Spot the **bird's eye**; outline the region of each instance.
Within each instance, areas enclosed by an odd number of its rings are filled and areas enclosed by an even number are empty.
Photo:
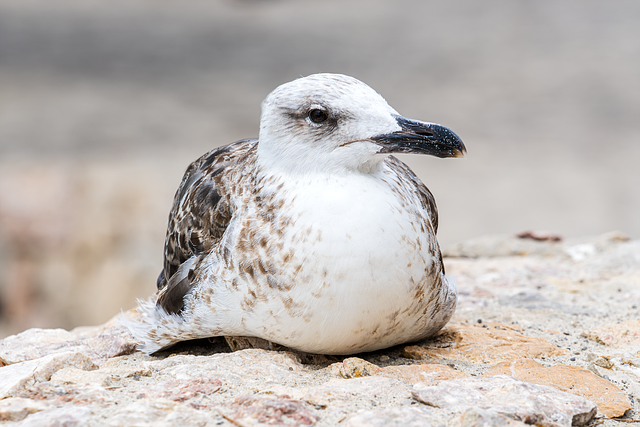
[[[309,111],[308,115],[310,120],[315,123],[321,123],[327,120],[329,118],[328,117],[327,113],[319,109],[313,109]]]

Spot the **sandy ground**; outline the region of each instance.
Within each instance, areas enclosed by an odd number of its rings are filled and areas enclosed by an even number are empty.
[[[446,124],[462,137],[470,151],[465,161],[403,156],[434,192],[441,212],[440,241],[446,246],[478,235],[545,229],[569,236],[593,235],[616,229],[640,238],[640,196],[638,191],[640,147],[640,3],[625,1],[470,1],[323,2],[263,1],[179,2],[135,1],[0,1],[0,9],[0,337],[32,326],[67,327],[105,322],[116,310],[133,307],[135,298],[151,294],[160,265],[165,223],[172,196],[187,163],[212,147],[257,134],[261,100],[275,87],[298,76],[322,71],[348,73],[372,85],[404,116]]]

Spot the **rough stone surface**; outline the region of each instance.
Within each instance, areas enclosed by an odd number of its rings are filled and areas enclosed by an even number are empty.
[[[501,374],[508,375],[516,379],[532,383],[551,386],[557,389],[585,397],[596,404],[601,412],[610,417],[619,417],[632,407],[629,398],[612,383],[594,374],[589,370],[575,366],[559,365],[545,367],[531,359],[523,359],[514,361],[500,363],[488,369],[485,375],[496,375]]]
[[[347,427],[421,427],[425,426],[444,427],[523,427],[528,425],[504,415],[475,407],[467,410],[461,415],[443,411],[432,407],[416,407],[394,408],[365,411],[361,411],[346,421]]]
[[[341,362],[330,365],[328,368],[331,372],[345,378],[356,378],[373,375],[382,372],[380,368],[374,364],[356,357],[346,358]]]
[[[405,365],[384,367],[376,374],[394,378],[399,378],[404,380],[411,384],[421,383],[426,384],[432,384],[440,381],[467,377],[470,375],[442,364],[433,363],[431,364]]]
[[[200,411],[185,405],[163,399],[141,399],[141,400],[127,404],[123,407],[119,408],[104,416],[104,419],[100,421],[101,425],[114,426],[167,426],[201,427],[214,424],[215,415],[205,411]]]
[[[454,418],[448,414],[444,414],[440,411],[427,407],[409,407],[399,408],[393,408],[376,410],[362,411],[353,416],[346,421],[346,426],[351,427],[400,427],[443,426],[450,425]]]
[[[285,398],[277,398],[246,395],[236,398],[232,404],[227,408],[226,419],[233,419],[236,423],[245,424],[289,425],[298,426],[308,426],[315,425],[320,417],[314,414],[311,406],[307,403],[297,400]]]
[[[57,353],[37,359],[1,368],[0,393],[0,399],[13,396],[31,383],[48,381],[55,372],[65,367],[73,366],[85,370],[90,370],[98,368],[88,356],[75,352],[68,352],[66,353]]]
[[[35,328],[6,338],[0,342],[0,363],[6,365],[34,359],[50,354],[49,347],[54,346],[60,347],[65,345],[68,347],[69,343],[73,343],[77,336],[63,329],[41,329]]]
[[[25,418],[29,415],[43,410],[51,406],[47,403],[25,398],[8,398],[0,401],[0,421],[19,421]]]
[[[447,272],[456,278],[459,289],[459,306],[450,325],[436,338],[380,351],[342,357],[302,354],[259,340],[242,338],[202,340],[184,343],[152,356],[132,351],[135,342],[115,319],[101,326],[61,330],[29,330],[0,341],[0,404],[0,421],[8,425],[169,426],[337,425],[358,426],[521,426],[532,422],[544,425],[584,424],[592,417],[595,406],[600,413],[592,422],[607,427],[629,425],[624,421],[640,419],[640,346],[633,336],[640,313],[640,244],[636,241],[617,241],[607,237],[575,243],[596,247],[595,251],[581,251],[585,258],[568,255],[562,245],[576,246],[568,242],[534,241],[535,245],[549,245],[543,255],[503,256],[487,253],[476,258],[445,258]]]
[[[52,329],[48,330],[35,328],[23,332],[0,341],[0,366],[8,365],[38,358],[55,353],[61,353],[73,351],[85,354],[90,357],[96,363],[100,364],[112,357],[134,352],[137,344],[127,329],[117,323],[116,318],[101,327],[87,328],[77,328],[71,332],[60,329]]]
[[[519,381],[507,376],[500,375],[486,378],[469,378],[442,382],[438,385],[415,389],[412,394],[416,399],[430,406],[461,414],[472,408],[479,408],[483,410],[509,416],[526,424],[532,424],[544,426],[582,426],[590,422],[596,414],[597,408],[593,403],[583,398],[548,387]]]
[[[54,408],[36,413],[30,416],[19,423],[19,427],[36,427],[81,426],[89,424],[92,418],[92,412],[89,408],[83,407],[62,407],[60,408]]]
[[[495,323],[487,325],[450,325],[435,339],[425,344],[405,347],[403,354],[412,359],[425,359],[454,360],[489,363],[491,361],[528,357],[556,356],[565,355],[567,351],[549,343],[543,339],[535,337],[528,337],[514,331],[512,326]]]
[[[498,413],[474,407],[465,411],[462,415],[460,422],[461,427],[522,427],[530,425],[523,422]]]
[[[640,320],[630,320],[615,324],[608,324],[597,327],[585,332],[583,336],[604,345],[619,348],[634,345],[640,345]]]

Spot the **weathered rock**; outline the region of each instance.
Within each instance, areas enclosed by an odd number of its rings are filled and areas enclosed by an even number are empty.
[[[254,385],[265,386],[290,382],[294,382],[299,379],[304,370],[294,354],[285,352],[274,352],[256,349],[249,349],[231,353],[215,354],[211,356],[186,356],[180,355],[153,362],[144,362],[143,366],[154,369],[179,380],[196,380],[204,377],[211,378],[217,378],[224,382],[236,382],[241,378],[245,386]]]
[[[432,426],[437,427],[524,427],[529,425],[498,413],[476,408],[467,409],[461,416],[438,408],[424,407],[400,407],[368,411],[360,411],[346,422],[347,427],[415,427]]]
[[[352,379],[332,379],[319,385],[308,387],[291,387],[275,386],[268,389],[269,393],[284,395],[307,402],[318,407],[325,408],[331,407],[338,408],[361,405],[370,408],[373,404],[382,406],[405,401],[411,397],[409,389],[404,382],[396,379],[379,376],[370,376]]]
[[[566,350],[557,347],[540,338],[530,337],[517,333],[508,325],[494,323],[490,325],[450,325],[440,334],[432,340],[420,345],[406,346],[403,351],[404,356],[413,359],[459,360],[473,362],[489,363],[504,360],[511,360],[525,357],[534,358],[545,356],[554,356],[566,354]]]
[[[41,427],[80,426],[87,425],[91,418],[92,412],[89,408],[68,406],[68,407],[55,408],[38,412],[29,416],[18,424],[21,427]]]
[[[374,375],[381,371],[381,368],[372,363],[356,357],[352,357],[343,360],[342,362],[335,363],[329,366],[328,370],[335,375],[341,376],[343,378],[356,378]]]
[[[421,383],[430,385],[439,381],[456,379],[468,377],[470,375],[463,372],[452,368],[446,365],[433,363],[427,364],[408,365],[390,366],[381,368],[377,374],[393,378],[400,378],[412,384]]]
[[[7,365],[35,359],[45,356],[51,353],[50,348],[58,348],[65,347],[67,351],[73,350],[68,347],[74,347],[73,342],[78,336],[62,329],[43,329],[33,328],[12,336],[10,336],[0,341],[0,362]]]
[[[470,378],[441,382],[437,385],[423,388],[415,388],[412,393],[415,399],[430,406],[461,414],[472,408],[479,408],[486,411],[498,413],[523,422],[527,424],[534,424],[544,426],[583,426],[592,420],[596,414],[597,408],[593,403],[583,398],[557,390],[551,387],[536,385],[516,380],[510,377],[499,375],[499,376],[480,378]]]
[[[395,408],[361,411],[347,420],[345,424],[349,427],[408,427],[437,426],[451,426],[453,421],[453,417],[443,411],[427,407],[397,407]]]
[[[388,404],[391,402],[409,398],[410,394],[409,390],[400,382],[391,378],[375,377],[367,377],[349,380],[332,380],[320,386],[310,389],[305,395],[304,400],[323,406],[328,406],[335,403],[339,406],[346,406],[348,401],[354,402],[358,400],[369,403],[374,402],[377,404]]]
[[[138,343],[126,327],[120,325],[116,327],[107,329],[94,337],[90,337],[83,341],[90,351],[88,353],[95,355],[93,358],[99,364],[110,358],[133,353],[136,349]]]
[[[297,400],[287,398],[275,397],[249,396],[239,396],[230,406],[219,412],[227,419],[237,425],[241,425],[258,423],[261,425],[278,425],[309,426],[315,425],[320,418],[307,403]]]
[[[502,374],[510,376],[521,381],[550,386],[560,390],[581,396],[595,403],[600,411],[609,417],[619,417],[632,407],[628,397],[612,383],[594,374],[589,370],[575,366],[557,365],[550,367],[545,367],[530,359],[522,359],[520,360],[500,363],[488,369],[484,375],[490,376]]]
[[[76,368],[72,366],[68,366],[58,371],[51,377],[50,382],[53,384],[76,384],[81,385],[94,384],[103,387],[112,387],[121,384],[123,380],[130,378],[151,376],[151,369],[143,367],[130,367],[123,364],[112,363],[111,366],[103,367],[97,370],[87,371]]]
[[[164,399],[143,399],[113,410],[101,420],[101,425],[112,426],[162,426],[201,427],[214,424],[215,414],[194,409],[184,404]]]
[[[74,366],[80,369],[87,370],[97,369],[97,367],[88,356],[74,352],[69,352],[65,353],[58,353],[38,359],[15,364],[0,368],[0,399],[12,396],[23,389],[29,384],[44,381],[48,381],[55,372],[67,366]]]
[[[181,380],[167,381],[159,384],[158,387],[159,390],[148,393],[148,397],[157,398],[163,398],[179,402],[183,402],[199,395],[209,395],[219,390],[222,386],[222,382],[218,379],[202,378],[194,380]],[[147,397],[146,392],[143,396]]]
[[[51,406],[45,402],[22,398],[8,398],[0,401],[0,421],[19,421],[27,417],[27,415],[35,413],[46,409]]]
[[[84,354],[92,358],[96,364],[100,364],[112,357],[131,353],[135,350],[137,343],[126,328],[112,320],[102,327],[88,328],[76,328],[77,332],[69,332],[62,329],[30,329],[19,334],[8,337],[0,341],[0,366],[7,365],[40,358],[51,354],[68,352],[72,351]],[[88,334],[81,333],[83,331]]]
[[[583,336],[598,343],[612,347],[617,348],[640,344],[640,320],[630,320],[614,324],[606,324],[592,329],[583,333]]]
[[[595,330],[609,324],[633,330],[631,321],[640,318],[640,245],[635,242],[611,243],[611,249],[592,241],[597,250],[582,262],[564,254],[549,257],[523,256],[506,258],[446,259],[447,270],[458,282],[460,299],[454,322],[439,338],[347,358],[254,348],[265,343],[247,339],[248,348],[230,353],[224,338],[185,343],[154,355],[136,353],[114,356],[136,344],[115,319],[100,327],[84,327],[66,331],[32,330],[0,342],[0,356],[12,363],[0,369],[0,388],[12,389],[7,398],[0,401],[0,416],[7,425],[117,425],[159,426],[262,425],[308,423],[320,427],[339,425],[369,425],[524,426],[523,420],[549,425],[564,425],[574,416],[578,425],[593,416],[588,407],[579,411],[583,397],[568,395],[579,402],[566,400],[560,389],[596,400],[603,414],[616,415],[631,403],[633,407],[625,416],[635,419],[640,411],[640,344],[634,344],[629,333],[614,334],[624,345],[617,347],[582,338],[581,332]],[[411,394],[412,385],[416,391],[435,386],[435,398],[452,398],[439,408],[420,404]],[[487,370],[511,374],[529,382],[498,386],[494,376],[481,377]],[[539,367],[527,377],[518,370],[522,358],[535,358],[549,368]],[[560,405],[561,422],[543,409],[549,405]],[[601,377],[596,380],[581,370],[563,365],[578,365]],[[606,399],[621,398],[609,413]],[[554,386],[553,390],[533,383],[544,379]],[[83,355],[83,359],[63,359],[76,352]],[[611,427],[618,421],[605,419],[604,426]],[[482,405],[472,399],[477,394],[483,395]],[[4,374],[19,371],[17,379]],[[425,358],[418,361],[403,357]]]
[[[613,369],[606,369],[593,364],[589,366],[589,370],[600,377],[617,385],[627,397],[627,394],[633,405],[633,400],[640,403],[640,363],[636,365],[620,364],[617,359],[613,365]]]
[[[120,405],[123,400],[123,396],[118,393],[114,393],[114,391],[123,389],[119,386],[103,387],[93,384],[81,385],[60,385],[45,381],[27,385],[28,386],[16,393],[18,397],[30,399],[37,401],[46,401],[54,406],[69,405],[67,406],[78,405],[82,406],[95,405],[101,407],[107,405]]]
[[[524,427],[530,425],[521,421],[510,418],[500,413],[489,411],[475,407],[464,411],[460,420],[460,427]]]

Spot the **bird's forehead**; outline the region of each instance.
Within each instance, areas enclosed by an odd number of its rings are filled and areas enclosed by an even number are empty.
[[[317,74],[298,79],[280,86],[270,93],[263,103],[263,107],[279,107],[289,109],[295,109],[316,104],[320,106],[331,107],[349,110],[369,107],[373,104],[387,105],[385,100],[375,91],[364,83],[352,77],[336,74]]]

